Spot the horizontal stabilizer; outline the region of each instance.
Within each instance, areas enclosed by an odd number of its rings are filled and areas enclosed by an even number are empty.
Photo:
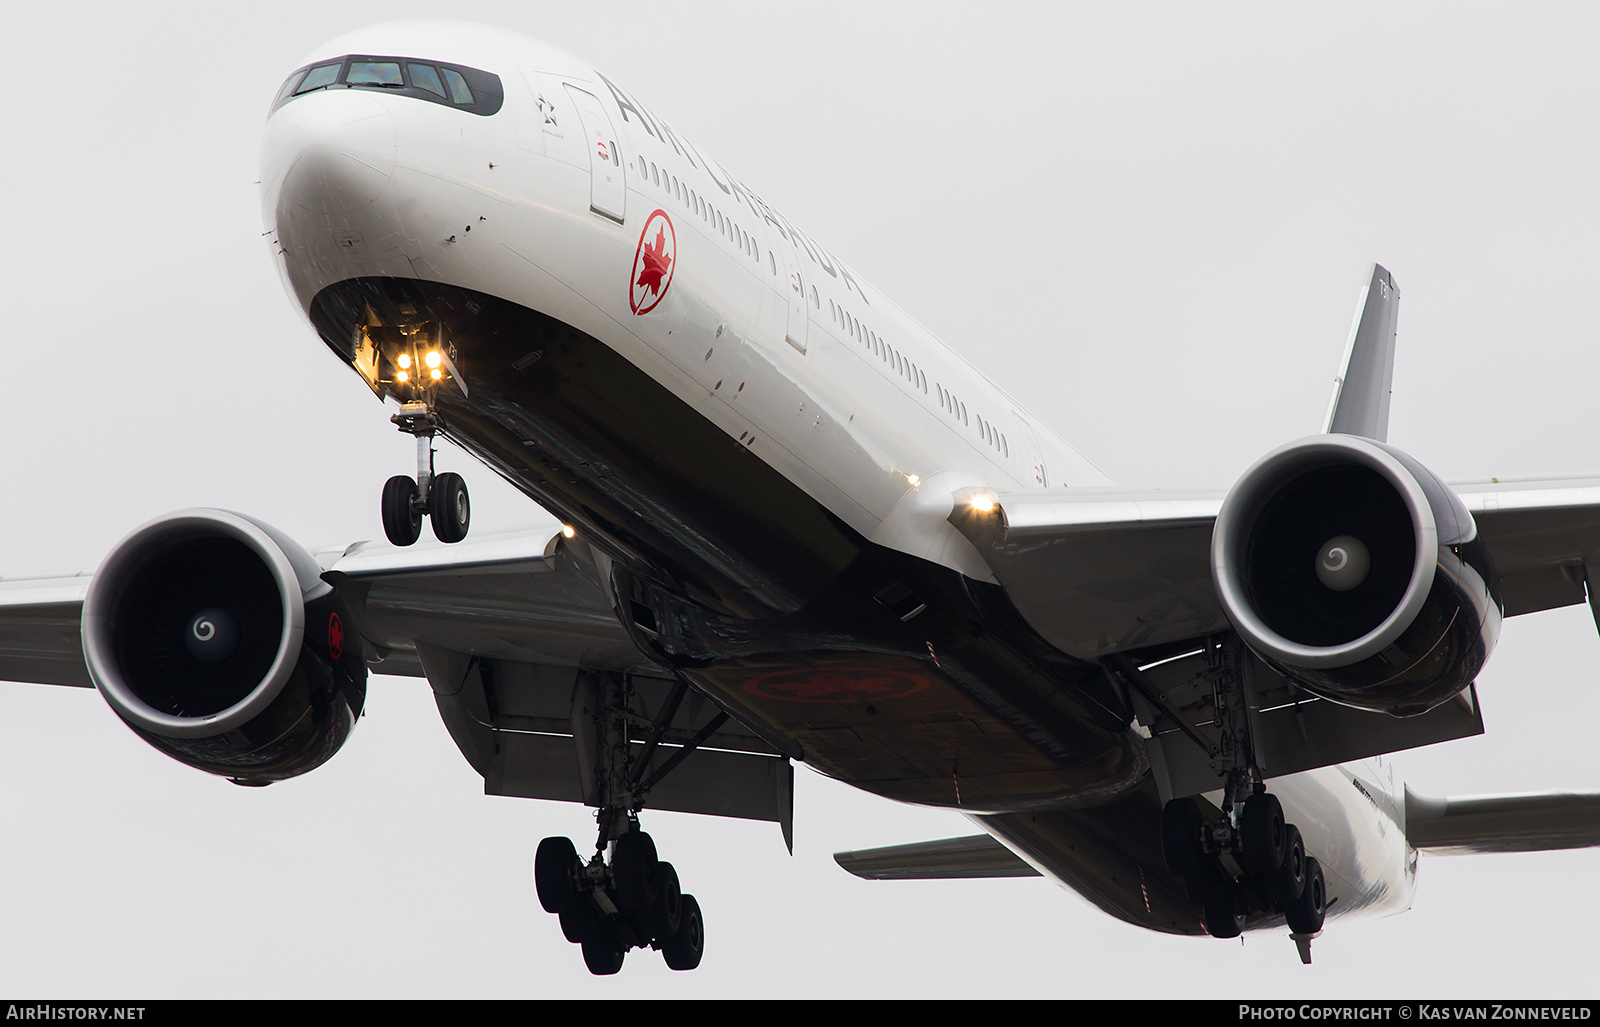
[[[1406,790],[1406,833],[1411,846],[1436,854],[1464,854],[1537,851],[1600,846],[1600,794],[1559,793],[1434,799],[1416,795]]]
[[[1336,379],[1324,431],[1365,437],[1381,442],[1386,441],[1394,358],[1399,293],[1389,272],[1379,265],[1373,263],[1352,328],[1341,373]]]
[[[0,680],[93,687],[84,661],[80,627],[82,606],[90,578],[87,573],[56,578],[21,578],[0,580]]]
[[[834,858],[842,868],[859,877],[870,880],[919,880],[1023,877],[1040,876],[1039,872],[989,835],[976,835],[934,841],[836,853]]]

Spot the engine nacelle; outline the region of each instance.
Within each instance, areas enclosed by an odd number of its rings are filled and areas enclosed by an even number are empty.
[[[262,785],[303,774],[327,761],[343,745],[363,707],[367,669],[348,609],[308,552],[274,529],[243,515],[217,510],[189,510],[162,516],[134,530],[108,554],[90,583],[82,612],[82,637],[89,674],[114,711],[150,744],[183,763],[246,785]]]
[[[1212,542],[1213,579],[1228,618],[1249,647],[1278,672],[1316,695],[1351,706],[1403,716],[1421,713],[1460,693],[1474,680],[1496,643],[1503,610],[1499,587],[1471,515],[1453,492],[1414,459],[1388,445],[1357,436],[1329,434],[1295,441],[1267,455],[1244,474],[1225,499],[1215,525]]]

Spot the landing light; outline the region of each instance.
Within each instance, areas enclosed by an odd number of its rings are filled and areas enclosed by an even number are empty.
[[[441,353],[437,350],[431,350],[426,353],[424,360],[427,366],[431,369],[438,369],[441,364]],[[438,379],[438,373],[433,376]]]
[[[411,365],[412,361],[410,355],[406,353],[401,353],[396,360],[400,369],[408,369]]]
[[[442,371],[436,367],[430,371],[431,379],[438,381],[442,378]]]
[[[907,477],[908,484],[914,487],[918,485],[920,481],[920,477],[915,474],[909,474]]]
[[[562,533],[565,538],[570,539],[575,538],[575,530],[573,526],[564,524],[562,527]]]
[[[971,505],[973,509],[981,513],[988,513],[993,511],[996,505],[995,501],[992,497],[985,495],[977,495],[971,501]]]
[[[399,382],[404,383],[408,381],[409,377],[408,373],[404,370],[399,370],[396,375],[396,377]],[[402,357],[402,361],[406,358]]]

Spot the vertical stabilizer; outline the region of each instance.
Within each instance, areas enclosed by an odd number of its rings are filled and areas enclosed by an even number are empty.
[[[1381,442],[1386,441],[1390,402],[1399,295],[1390,273],[1380,265],[1373,264],[1353,322],[1340,374],[1335,380],[1324,431],[1365,437]]]

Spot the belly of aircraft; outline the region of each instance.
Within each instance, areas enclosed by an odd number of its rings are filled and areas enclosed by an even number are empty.
[[[467,391],[439,388],[435,400],[443,431],[607,555],[603,572],[625,626],[649,657],[682,673],[753,729],[824,773],[894,799],[978,811],[1055,809],[1100,804],[1137,786],[1148,770],[1142,746],[1126,729],[1131,714],[1097,667],[1067,658],[1037,639],[998,587],[870,543],[761,459],[759,438],[735,439],[602,342],[562,322],[508,301],[461,288],[407,279],[361,277],[326,287],[312,303],[311,318],[329,347],[350,362],[357,326],[434,319],[445,326]]]

